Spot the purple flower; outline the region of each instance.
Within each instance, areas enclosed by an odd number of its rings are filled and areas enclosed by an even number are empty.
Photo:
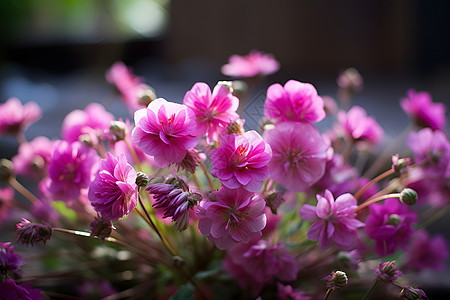
[[[305,191],[323,176],[327,159],[327,154],[328,146],[321,137],[319,131],[312,125],[308,123],[294,122],[283,122],[276,125],[274,129],[264,132],[264,139],[272,147],[272,158],[268,165],[271,178],[290,191],[296,192]]]
[[[136,172],[132,166],[128,164],[125,155],[121,154],[116,158],[108,152],[107,158],[100,161],[100,166],[95,175],[95,179],[91,182],[88,195],[90,202],[93,207],[103,218],[111,220],[117,220],[129,214],[137,206],[137,197]]]
[[[318,95],[316,90],[312,84],[299,82],[294,80],[289,80],[284,86],[284,87],[277,83],[270,86],[267,91],[267,95],[264,107],[264,115],[268,118],[276,119],[276,121],[295,121],[318,122],[324,119],[326,115],[324,108],[324,103],[322,98]]]
[[[272,151],[270,147],[256,131],[252,130],[244,133],[243,135],[235,134],[225,135],[220,138],[220,146],[216,148],[212,151],[210,156],[212,165],[211,173],[214,177],[219,178],[223,185],[231,189],[242,187],[251,192],[256,192],[260,190],[262,186],[262,181],[269,176],[268,167],[267,165],[271,159]]]
[[[83,110],[79,110],[79,109],[71,111],[64,119],[62,127],[62,136],[66,141],[71,142],[78,141],[80,136],[84,134],[90,134],[94,131],[96,136],[102,135],[110,127],[110,123],[114,120],[114,116],[110,113],[106,111],[102,105],[97,103],[91,103]]]
[[[401,203],[396,199],[391,198],[386,200],[381,204],[376,203],[369,206],[370,212],[365,221],[366,227],[365,227],[367,235],[375,241],[374,251],[381,257],[383,257],[394,253],[398,247],[405,248],[411,236],[414,232],[412,225],[418,220],[415,212],[411,211],[407,205]]]
[[[13,279],[7,279],[6,281],[0,284],[0,295],[2,295],[2,299],[11,300],[42,300],[46,299],[42,296],[40,289],[34,289],[30,283],[24,283],[18,286]]]
[[[235,77],[252,77],[260,75],[268,75],[276,72],[280,67],[278,62],[272,54],[264,54],[258,51],[253,50],[246,56],[232,55],[229,59],[229,63],[221,67],[221,72],[225,75]]]
[[[133,112],[144,107],[149,104],[140,104],[140,97],[149,87],[145,84],[143,82],[141,78],[135,76],[132,72],[124,63],[119,61],[114,63],[111,68],[107,71],[106,75],[106,79],[111,83],[115,85],[123,97],[124,102],[130,112]]]
[[[47,240],[51,238],[53,231],[52,227],[48,224],[33,224],[28,220],[22,217],[22,221],[16,225],[17,240],[23,244],[29,245],[30,243],[33,247],[34,244],[42,241],[44,245]]]
[[[10,134],[15,135],[24,130],[41,118],[41,111],[38,105],[33,102],[29,102],[24,105],[16,98],[10,98],[4,103],[0,105],[0,136],[6,134]]]
[[[216,84],[212,93],[208,85],[202,82],[198,82],[193,86],[191,90],[186,93],[183,100],[183,104],[189,107],[195,114],[200,137],[206,134],[206,136],[208,143],[217,141],[220,131],[224,129],[231,122],[239,118],[239,116],[236,112],[239,105],[239,99],[233,95],[228,87],[222,84]]]
[[[432,269],[436,271],[443,271],[445,268],[445,263],[449,256],[449,253],[446,241],[444,237],[440,235],[436,235],[435,237],[430,237],[427,231],[421,230],[415,233],[411,238],[410,246],[408,251],[407,260],[405,266],[409,269],[416,271],[421,271],[425,269]]]
[[[358,106],[353,106],[346,114],[343,110],[339,112],[337,117],[340,128],[350,141],[357,142],[366,142],[370,144],[376,144],[382,140],[384,134],[383,130],[373,117],[367,116],[366,111],[362,107]]]
[[[278,282],[277,283],[277,299],[280,300],[309,300],[312,298],[308,296],[306,296],[304,292],[297,289],[295,289],[290,285],[283,285],[282,283]]]
[[[98,157],[95,150],[80,142],[69,143],[66,141],[57,141],[50,150],[51,154],[50,160],[47,166],[49,177],[45,184],[45,186],[54,200],[63,200],[67,202],[78,199],[80,195],[80,190],[88,187],[91,181],[92,171],[97,163]]]
[[[261,194],[249,192],[242,188],[234,189],[229,189],[225,187],[221,187],[215,194],[217,202],[207,201],[201,202],[197,210],[197,214],[200,219],[198,226],[200,232],[204,235],[221,250],[226,249],[236,243],[247,243],[251,240],[261,236],[261,230],[266,226],[266,215],[264,214],[265,202]]]
[[[47,138],[43,136],[39,136],[34,139],[28,143],[24,143],[20,145],[17,155],[13,157],[14,171],[20,175],[32,177],[38,179],[45,177],[47,175],[47,171],[46,167],[51,156],[50,150],[55,142],[51,141]]]
[[[303,219],[310,222],[314,222],[309,229],[307,233],[308,240],[319,241],[319,245],[322,250],[328,249],[334,241],[337,248],[343,250],[352,250],[357,240],[357,228],[364,226],[364,223],[356,219],[356,214],[354,211],[357,207],[357,200],[349,193],[341,195],[335,200],[331,192],[326,189],[324,196],[316,195],[318,202],[316,207],[306,204],[300,209],[299,215]]]
[[[247,245],[243,244],[238,244],[232,247],[227,253],[223,266],[226,271],[237,280],[240,285],[244,288],[250,287],[255,296],[262,290],[265,284],[272,282],[277,279],[283,281],[292,281],[296,279],[299,268],[297,261],[295,259],[280,242],[273,245],[264,240],[260,240],[256,243]]]
[[[198,133],[195,115],[187,106],[169,102],[164,99],[160,98],[150,103],[147,108],[136,111],[134,116],[136,126],[132,132],[132,142],[136,145],[146,154],[154,156],[155,164],[159,167],[166,167],[173,163],[181,162],[185,157],[188,150],[196,146],[198,142],[196,138]]]
[[[23,258],[18,254],[14,252],[14,246],[10,246],[11,242],[3,243],[0,242],[0,276],[6,276],[15,277],[16,275],[20,275],[20,268],[25,262]],[[0,280],[4,278],[2,277]]]
[[[408,94],[407,98],[403,98],[400,102],[401,106],[406,113],[411,117],[418,126],[424,127],[428,127],[434,130],[441,130],[445,128],[445,124],[446,120],[445,115],[445,105],[442,103],[432,103],[431,95],[427,92],[416,92],[412,89],[408,90]]]
[[[397,280],[403,273],[399,270],[398,270],[396,265],[395,267],[395,261],[388,261],[390,262],[386,262],[380,263],[379,268],[376,268],[375,271],[377,278],[383,281],[388,282],[393,282]]]

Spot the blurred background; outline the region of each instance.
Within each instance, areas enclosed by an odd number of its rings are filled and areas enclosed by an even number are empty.
[[[117,117],[131,118],[112,85],[105,80],[105,73],[115,61],[124,61],[139,76],[155,89],[157,96],[176,102],[181,102],[185,93],[198,81],[205,81],[212,87],[217,81],[231,79],[220,73],[220,68],[232,54],[246,55],[253,49],[274,54],[281,64],[280,71],[267,77],[253,92],[254,101],[263,101],[266,88],[275,81],[283,84],[290,79],[313,83],[321,95],[336,97],[337,88],[336,79],[339,73],[348,67],[357,67],[364,79],[364,89],[354,96],[353,103],[361,105],[377,119],[386,132],[386,140],[395,138],[408,124],[409,120],[400,107],[399,102],[409,88],[431,92],[434,101],[450,104],[450,1],[380,0],[376,1],[344,0],[339,1],[255,0],[97,0],[0,0],[0,103],[17,96],[22,102],[35,101],[43,109],[43,118],[25,132],[28,139],[42,134],[51,138],[59,137],[62,120],[67,113],[76,108],[82,109],[92,101],[101,103]],[[10,157],[15,154],[17,143],[13,138],[2,137],[0,141],[0,157]],[[424,284],[440,287],[447,285],[449,276],[433,277],[432,281],[425,275]],[[246,109],[247,126],[256,127],[257,120],[251,117],[261,106]]]

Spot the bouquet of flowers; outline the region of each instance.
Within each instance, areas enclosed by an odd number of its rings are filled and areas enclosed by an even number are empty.
[[[362,78],[355,69],[347,69],[338,78],[340,104],[330,97],[319,96],[313,84],[290,80],[283,85],[275,82],[266,90],[259,130],[246,130],[245,122],[238,110],[248,96],[242,87],[278,70],[279,65],[272,55],[254,51],[245,57],[233,55],[222,69],[222,73],[242,80],[218,82],[213,88],[202,82],[195,83],[179,103],[156,97],[155,91],[121,62],[114,64],[105,77],[117,87],[134,120],[118,120],[99,103],[91,103],[83,110],[73,110],[64,118],[60,139],[51,140],[41,135],[28,142],[22,132],[41,117],[40,108],[34,103],[23,104],[13,97],[0,106],[0,134],[13,134],[19,143],[17,156],[1,160],[0,179],[5,183],[0,190],[0,222],[6,231],[15,226],[18,246],[10,241],[0,243],[0,294],[3,299],[333,299],[427,298],[414,274],[424,270],[443,271],[448,254],[446,242],[441,235],[429,235],[425,227],[449,212],[450,144],[445,132],[445,106],[432,101],[429,93],[410,90],[400,104],[412,120],[405,145],[390,146],[377,153],[384,133],[379,123],[360,106],[351,106],[351,98],[362,86]],[[321,133],[314,124],[326,118],[332,119],[333,127]]]

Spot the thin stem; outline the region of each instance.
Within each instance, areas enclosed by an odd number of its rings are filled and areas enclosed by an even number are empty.
[[[373,284],[369,290],[365,295],[363,299],[363,300],[368,299],[368,298],[373,292],[380,282],[380,280],[378,279],[376,279]]]
[[[136,152],[132,146],[126,138],[125,137],[124,141],[128,148],[132,156],[134,161],[135,161],[138,171],[141,171],[142,173],[142,167],[139,159],[136,153]]]
[[[18,192],[26,198],[33,204],[36,204],[40,202],[40,200],[33,194],[21,184],[19,183],[15,177],[11,176],[8,180],[8,183]]]
[[[358,199],[359,199],[362,194],[371,186],[377,182],[394,173],[395,171],[392,169],[390,169],[379,175],[373,179],[364,186],[355,194],[355,198]]]
[[[268,186],[270,181],[271,181],[269,177],[264,183],[263,187],[260,193],[262,195],[268,190]]]
[[[440,218],[447,214],[450,210],[450,206],[447,206],[443,208],[438,208],[437,207],[438,211],[429,217],[426,218],[416,229],[416,231],[426,227],[427,226],[428,226],[439,219]]]
[[[212,192],[214,190],[214,186],[209,174],[209,173],[202,161],[199,161],[199,164],[201,168],[204,173],[207,180],[210,188]]]
[[[401,194],[399,193],[395,193],[391,194],[385,195],[370,199],[367,201],[358,206],[354,211],[355,213],[364,208],[372,204],[386,199],[393,198],[400,198]]]
[[[331,294],[334,290],[335,289],[330,288],[328,289],[327,290],[327,291],[324,297],[324,300],[327,300]]]

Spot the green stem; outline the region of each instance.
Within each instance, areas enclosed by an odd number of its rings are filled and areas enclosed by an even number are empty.
[[[200,162],[199,160],[199,164],[201,168],[204,173],[207,180],[210,188],[212,192],[214,190],[214,186],[211,178],[210,177],[209,173],[206,167],[201,160]]]
[[[376,279],[373,284],[369,290],[365,295],[363,299],[364,300],[368,299],[368,298],[373,292],[378,285],[380,281],[379,279]]]
[[[427,226],[428,226],[439,219],[440,218],[447,214],[450,210],[450,206],[447,205],[446,207],[442,208],[437,208],[437,209],[436,213],[435,213],[428,217],[429,216],[426,217],[422,223],[417,226],[416,231],[426,227]]]
[[[132,156],[134,161],[135,161],[138,171],[142,172],[142,167],[139,159],[134,149],[130,143],[129,143],[127,139],[124,139],[124,141]]]

